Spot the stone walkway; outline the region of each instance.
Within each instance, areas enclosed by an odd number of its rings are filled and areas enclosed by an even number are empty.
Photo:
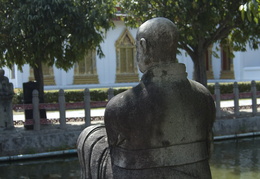
[[[84,111],[83,109],[81,110],[67,110],[66,113],[66,118],[79,117],[84,117],[85,113],[84,115]],[[99,109],[92,109],[91,111],[91,115],[92,117],[99,116],[104,116],[104,114],[105,108],[101,108]],[[59,112],[57,111],[47,111],[47,118],[50,119],[54,119],[59,118]],[[23,120],[24,122],[25,118],[24,113],[22,112],[18,112],[20,113],[14,113],[14,121],[17,120]]]
[[[233,107],[234,105],[234,101],[232,100],[228,100],[226,101],[221,101],[221,105],[219,106],[224,107]],[[248,105],[252,105],[252,100],[250,99],[240,99],[239,101],[239,105],[242,106]],[[257,104],[260,104],[260,98],[257,99]]]

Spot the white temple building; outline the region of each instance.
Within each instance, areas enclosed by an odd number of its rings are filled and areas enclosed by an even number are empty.
[[[136,85],[142,74],[138,70],[136,62],[135,36],[136,36],[137,29],[132,29],[125,26],[124,22],[118,20],[114,22],[115,24],[115,28],[109,30],[106,34],[104,41],[101,45],[105,57],[100,60],[95,51],[89,53],[86,57],[67,72],[58,68],[44,66],[44,71],[45,89],[64,89],[87,88],[97,88],[110,87],[131,86]],[[222,48],[215,44],[212,48],[208,50],[205,61],[207,69],[208,82],[214,82],[249,81],[253,80],[260,81],[260,50],[255,51],[248,48],[246,52],[234,52],[235,56],[232,60],[227,53],[228,47]],[[22,88],[24,82],[33,81],[33,74],[28,64],[23,66],[23,72],[20,72],[15,64],[12,69],[4,68],[5,74],[13,84],[15,88]],[[188,78],[192,79],[193,69],[193,63],[188,55],[184,52],[177,57],[180,63],[185,63],[187,70]],[[220,58],[213,57],[212,52],[217,46],[220,50],[216,52]]]

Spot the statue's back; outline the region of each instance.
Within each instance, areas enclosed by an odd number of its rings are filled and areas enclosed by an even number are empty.
[[[145,73],[139,85],[125,92],[120,94],[110,101],[106,108],[105,121],[114,169],[119,172],[114,173],[114,178],[116,173],[126,172],[125,176],[136,176],[133,178],[141,178],[145,176],[151,178],[155,178],[159,175],[161,176],[165,175],[165,178],[172,178],[180,175],[183,179],[190,171],[189,177],[210,178],[210,171],[208,163],[209,151],[209,137],[214,117],[214,103],[211,96],[205,87],[193,81],[186,79],[185,67],[181,64],[175,64],[166,68],[154,69]],[[200,170],[206,171],[201,175]],[[174,72],[174,76],[170,75]],[[179,170],[177,173],[175,169]]]

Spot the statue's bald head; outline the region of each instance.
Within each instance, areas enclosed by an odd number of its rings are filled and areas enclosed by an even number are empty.
[[[173,22],[168,19],[160,17],[161,18],[157,18],[151,19],[142,24],[139,28],[136,36],[137,50],[137,59],[140,71],[144,72],[148,70],[149,68],[158,64],[164,63],[177,62],[176,57],[177,46],[178,40],[178,31],[176,26]]]

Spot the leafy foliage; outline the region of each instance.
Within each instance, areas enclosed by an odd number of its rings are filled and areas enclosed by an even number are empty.
[[[230,83],[232,82],[228,83],[220,83],[220,93],[223,94],[229,94],[233,93],[234,83]],[[251,82],[238,82],[238,88],[240,93],[246,93],[251,92]],[[215,83],[209,83],[208,86],[208,90],[212,93],[210,94],[214,94],[215,87]],[[258,81],[256,81],[256,87],[257,91],[260,91],[260,82]]]
[[[65,91],[65,96],[66,102],[71,102],[69,103],[78,102],[82,102],[84,99],[84,91],[82,90]],[[108,89],[96,89],[94,90],[90,90],[90,93],[91,101],[107,101],[108,99]],[[57,91],[45,91],[45,103],[58,103],[59,92]],[[23,91],[20,90],[16,92],[13,98],[13,104],[23,104]],[[117,88],[119,89],[114,89],[114,95],[116,95],[125,91],[130,88]]]
[[[0,0],[1,4],[0,11],[0,43],[0,59],[1,61],[0,66],[16,64],[21,68],[24,64],[36,65],[36,59],[51,66],[54,64],[59,68],[67,70],[76,62],[82,59],[88,49],[93,49],[98,47],[97,53],[102,56],[102,51],[99,45],[104,36],[103,32],[113,25],[112,20],[114,12],[114,0],[38,0]]]
[[[97,48],[97,52],[101,57],[103,54],[100,45],[104,37],[104,32],[114,25],[112,21],[115,10],[115,0],[0,0],[1,4],[0,9],[0,66],[11,66],[16,63],[21,71],[23,64],[28,64],[33,68],[35,80],[39,83],[39,93],[40,99],[44,99],[44,87],[42,67],[43,63],[51,66],[56,65],[56,67],[66,70],[72,67],[74,63],[82,60],[88,50]]]
[[[241,12],[241,14],[243,21],[245,18],[246,15],[246,18],[250,21],[254,20],[257,25],[259,23],[260,11],[260,7],[259,5],[260,1],[258,0],[251,0],[249,1],[248,1],[244,4],[240,5],[239,9]]]
[[[220,42],[220,43],[227,42],[232,46],[234,50],[246,50],[246,45],[250,42],[250,47],[254,49],[258,48],[259,43],[260,27],[255,23],[245,18],[243,19],[243,14],[239,10],[240,6],[255,0],[178,0],[174,1],[158,0],[149,0],[145,1],[139,0],[134,0],[130,1],[126,0],[121,0],[120,3],[122,10],[127,15],[124,19],[127,24],[131,26],[136,27],[148,19],[156,17],[165,17],[173,21],[178,27],[180,33],[178,48],[186,51],[189,55],[194,63],[194,79],[205,85],[207,84],[206,75],[206,70],[204,62],[205,52],[213,43]],[[254,8],[254,3],[250,7]],[[254,17],[258,20],[258,15]]]

